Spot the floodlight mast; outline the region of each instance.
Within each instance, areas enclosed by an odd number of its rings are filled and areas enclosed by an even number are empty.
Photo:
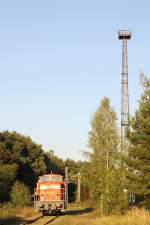
[[[118,33],[118,39],[121,40],[122,40],[122,74],[121,91],[121,144],[122,148],[124,148],[126,133],[126,132],[129,128],[129,100],[128,83],[128,59],[127,46],[127,42],[130,38],[131,40],[131,31],[127,30],[120,30]]]

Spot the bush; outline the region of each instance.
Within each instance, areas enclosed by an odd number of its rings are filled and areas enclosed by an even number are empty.
[[[28,187],[24,184],[20,182],[16,181],[13,187],[12,188],[11,195],[10,193],[12,202],[15,206],[27,206],[31,204],[31,195]]]

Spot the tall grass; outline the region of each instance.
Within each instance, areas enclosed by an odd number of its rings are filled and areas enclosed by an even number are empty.
[[[0,205],[0,218],[4,218],[19,217],[28,217],[37,215],[37,212],[34,211],[33,207],[14,207],[14,205],[10,202],[8,202],[2,205]]]
[[[80,204],[76,203],[77,204],[71,204],[69,208],[73,210],[76,209],[83,209],[88,208],[92,208],[94,209],[90,212],[85,214],[78,214],[78,216],[73,218],[71,217],[73,216],[67,216],[67,219],[66,224],[77,225],[85,225],[89,224],[94,225],[150,225],[150,211],[143,209],[138,209],[138,208],[130,210],[124,215],[118,214],[110,216],[100,216],[101,214],[99,209],[95,209],[92,206],[91,202],[84,202]]]
[[[135,210],[130,210],[126,215],[122,216],[116,216],[104,217],[100,219],[100,224],[107,225],[150,225],[150,212],[146,210],[142,209],[133,209]],[[97,222],[96,224],[98,224]]]

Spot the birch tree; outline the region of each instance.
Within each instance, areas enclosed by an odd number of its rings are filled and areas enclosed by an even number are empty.
[[[88,155],[89,159],[89,172],[90,170],[89,177],[90,191],[92,199],[102,208],[103,206],[103,212],[108,213],[120,207],[120,202],[122,193],[121,186],[120,176],[119,172],[119,168],[117,168],[117,161],[119,160],[118,145],[119,142],[116,121],[116,114],[113,109],[110,105],[110,100],[106,97],[104,97],[101,102],[94,115],[91,122],[91,129],[89,133],[89,146],[91,150]]]

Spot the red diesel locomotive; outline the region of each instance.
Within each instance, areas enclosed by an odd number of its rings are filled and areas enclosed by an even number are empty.
[[[35,210],[37,210],[43,213],[43,215],[47,214],[56,213],[67,208],[67,186],[63,179],[63,176],[62,176],[58,174],[48,174],[39,177],[35,193],[34,202]]]

